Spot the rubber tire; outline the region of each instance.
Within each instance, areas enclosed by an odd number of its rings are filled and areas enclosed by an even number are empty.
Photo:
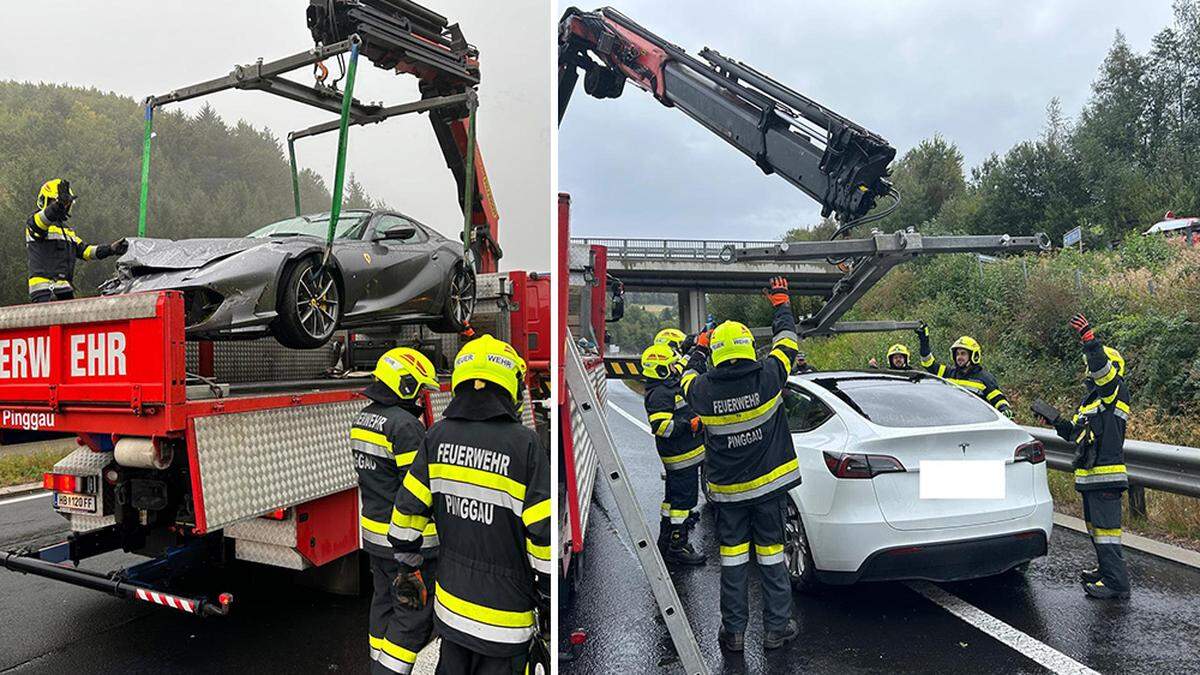
[[[281,277],[281,294],[277,310],[278,316],[272,324],[272,331],[278,342],[283,346],[294,349],[314,349],[322,347],[336,332],[341,323],[345,301],[341,293],[341,286],[335,270],[334,275],[338,282],[339,292],[339,299],[337,319],[337,326],[326,339],[318,340],[311,337],[300,325],[300,320],[296,308],[296,281],[301,273],[321,263],[317,256],[309,256],[288,264]]]
[[[1006,573],[1023,577],[1027,574],[1031,564],[1031,561],[1027,561],[1010,568]]]
[[[444,333],[460,333],[466,328],[465,324],[457,320],[448,297],[442,309],[442,317],[429,325],[435,332]],[[465,272],[472,277],[472,311],[467,318],[468,323],[473,312],[478,288],[478,281],[474,271],[465,267],[463,262],[455,263],[451,276],[447,280],[447,289],[448,289],[454,277]],[[447,290],[447,296],[449,295],[449,290]]]
[[[785,524],[785,564],[787,568],[793,591],[809,593],[820,590],[823,586],[816,577],[815,566],[805,532],[802,518],[792,498],[787,496],[787,512]],[[795,546],[801,546],[803,570],[799,575],[794,573],[791,558],[791,552]],[[787,523],[794,520],[797,527],[796,531],[801,541],[790,538],[787,529]]]

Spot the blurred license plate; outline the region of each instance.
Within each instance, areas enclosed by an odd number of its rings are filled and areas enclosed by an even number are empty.
[[[1004,460],[924,460],[919,463],[920,491],[920,499],[1004,499],[1006,495],[1005,464]]]
[[[96,511],[96,497],[93,495],[71,494],[65,493],[55,493],[55,509],[73,512],[94,514]]]

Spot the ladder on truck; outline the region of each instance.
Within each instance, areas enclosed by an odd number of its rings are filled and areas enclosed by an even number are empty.
[[[689,675],[706,675],[708,671],[700,652],[699,647],[667,569],[642,514],[620,458],[596,393],[584,367],[583,361],[569,328],[563,327],[566,344],[565,385],[575,398],[585,433],[589,436],[599,461],[600,472],[609,486],[616,501],[625,530],[633,543],[639,562],[648,581],[681,662]]]

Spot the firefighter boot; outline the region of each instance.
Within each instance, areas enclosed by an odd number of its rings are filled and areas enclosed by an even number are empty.
[[[764,647],[767,649],[776,649],[782,647],[798,636],[799,630],[798,624],[794,618],[789,620],[784,629],[780,631],[768,630],[764,636]]]
[[[664,558],[665,562],[686,565],[703,565],[706,561],[706,555],[695,551],[688,541],[688,529],[685,523],[672,527],[668,546]]]
[[[1084,583],[1084,589],[1088,596],[1093,598],[1105,600],[1116,599],[1124,599],[1129,597],[1129,591],[1117,591],[1110,587],[1105,585],[1103,579],[1093,583]]]
[[[660,525],[659,534],[657,540],[657,544],[661,554],[666,557],[669,545],[670,537],[672,529],[669,518],[664,516],[660,520]]]
[[[718,642],[721,648],[731,652],[742,652],[744,649],[744,633],[738,632],[726,632],[724,628],[720,628],[718,635]]]
[[[1099,567],[1094,567],[1093,569],[1080,570],[1079,577],[1081,583],[1088,584],[1093,584],[1099,581],[1102,577]]]
[[[700,515],[698,510],[692,510],[687,517],[684,524],[689,530],[693,529],[697,524],[699,520]]]

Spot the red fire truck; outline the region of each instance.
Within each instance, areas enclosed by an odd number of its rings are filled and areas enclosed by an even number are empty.
[[[43,483],[54,495],[54,508],[69,521],[71,534],[61,543],[37,550],[0,552],[0,566],[200,615],[225,615],[232,599],[229,594],[177,587],[175,579],[192,566],[247,561],[297,570],[323,568],[357,576],[354,553],[359,549],[358,504],[348,433],[353,416],[366,404],[358,392],[369,379],[344,372],[346,335],[326,350],[295,352],[267,340],[239,343],[190,343],[185,340],[183,297],[173,291],[0,308],[0,428],[76,433],[81,447],[56,464]],[[480,275],[475,328],[512,342],[531,364],[530,387],[548,380],[549,278],[510,272]],[[147,556],[149,561],[109,575],[77,567],[80,561],[116,549]],[[400,339],[437,355],[453,354],[461,338],[412,327]],[[428,400],[429,421],[436,420],[451,396],[447,386]],[[526,406],[526,423],[533,425],[532,406]]]

